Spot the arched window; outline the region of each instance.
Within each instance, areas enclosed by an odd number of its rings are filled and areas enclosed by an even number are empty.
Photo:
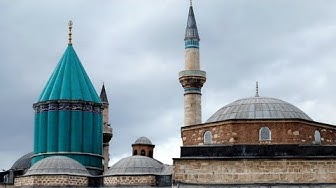
[[[133,153],[133,155],[137,155],[137,150],[134,150]]]
[[[315,144],[321,144],[321,135],[319,131],[317,130],[316,129],[314,136],[315,140]]]
[[[207,145],[212,144],[212,135],[211,131],[206,131],[204,134],[204,144]]]
[[[262,141],[270,141],[271,139],[271,130],[267,127],[262,127],[259,131],[259,140]]]
[[[153,151],[151,149],[149,152],[149,157],[153,158]]]
[[[141,150],[141,154],[142,156],[146,156],[145,150]]]

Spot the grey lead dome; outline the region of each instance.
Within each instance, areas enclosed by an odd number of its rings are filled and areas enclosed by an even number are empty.
[[[207,120],[206,123],[215,122],[233,119],[300,119],[312,121],[310,117],[298,108],[291,104],[287,102],[283,101],[279,99],[263,97],[253,97],[249,98],[246,98],[238,100],[227,105],[220,109]]]
[[[165,165],[162,163],[152,158],[144,156],[131,156],[120,160],[110,168],[106,175],[145,175],[152,174],[156,175],[160,174],[165,171]]]
[[[152,142],[146,137],[141,137],[137,139],[134,143],[135,144],[139,144],[152,145]]]
[[[29,152],[31,153],[28,153],[21,157],[15,162],[11,168],[11,169],[16,170],[26,170],[30,168],[31,166],[31,157],[32,157],[34,153],[33,152]]]
[[[25,176],[34,175],[44,175],[48,174],[57,175],[68,175],[87,176],[91,176],[85,167],[81,164],[75,160],[67,157],[61,156],[51,156],[53,157],[48,157],[39,161],[30,168],[25,175]]]

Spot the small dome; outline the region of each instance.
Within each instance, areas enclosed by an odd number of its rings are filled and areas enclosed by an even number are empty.
[[[146,137],[141,137],[137,139],[134,143],[135,144],[139,144],[152,145],[152,142]]]
[[[283,101],[279,99],[263,97],[253,97],[249,98],[246,98],[238,100],[227,105],[220,109],[207,120],[206,123],[221,121],[233,119],[300,119],[312,121],[310,117],[298,108],[291,104],[287,102]]]
[[[59,175],[73,175],[86,176],[90,176],[90,175],[86,168],[81,164],[75,160],[67,157],[61,156],[51,156],[53,157],[48,157],[44,159],[39,161],[35,164],[26,172],[25,176],[32,175],[44,175],[48,174]]]
[[[133,156],[122,159],[112,166],[107,173],[107,175],[137,175],[156,174],[161,174],[161,173],[165,168],[164,164],[152,158],[144,156]]]
[[[16,170],[25,170],[30,168],[31,166],[31,157],[33,156],[33,152],[29,152],[31,153],[28,153],[19,158],[13,165],[11,168],[11,169]]]

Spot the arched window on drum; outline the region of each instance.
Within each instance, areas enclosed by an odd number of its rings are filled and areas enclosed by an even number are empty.
[[[315,144],[316,144],[320,145],[321,143],[321,135],[319,131],[317,130],[315,130],[314,138],[315,140]]]
[[[212,135],[211,131],[205,131],[204,136],[204,145],[208,145],[212,144]]]
[[[261,129],[260,127],[259,134],[259,141],[270,141],[271,139],[271,130],[267,127],[262,127]]]

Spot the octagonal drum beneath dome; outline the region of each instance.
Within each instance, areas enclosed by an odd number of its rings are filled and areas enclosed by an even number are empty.
[[[246,98],[238,100],[227,105],[220,109],[207,120],[206,123],[216,122],[220,121],[236,119],[300,119],[312,121],[310,117],[298,108],[291,104],[287,102],[283,101],[279,99],[263,97],[252,97],[250,98]]]

